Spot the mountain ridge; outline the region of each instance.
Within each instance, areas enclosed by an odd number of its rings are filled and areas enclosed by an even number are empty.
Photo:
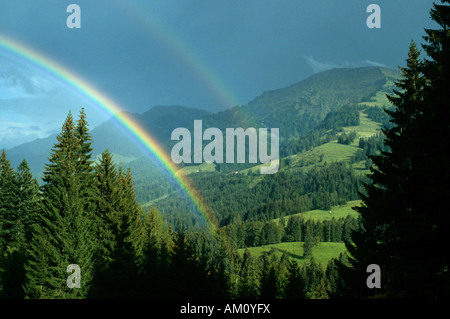
[[[217,127],[221,128],[230,127],[279,127],[281,132],[288,132],[286,139],[304,135],[324,119],[328,113],[346,105],[368,102],[381,92],[386,84],[395,80],[395,70],[378,67],[365,67],[350,69],[334,69],[315,74],[310,77],[286,87],[264,92],[244,106],[237,106],[231,109],[217,113],[213,113],[195,108],[176,105],[155,105],[145,112],[140,114],[125,112],[145,129],[169,151],[174,142],[169,140],[171,132],[178,127],[192,128],[194,119],[202,119],[205,127]],[[136,143],[130,143],[130,137],[110,119],[90,131],[93,137],[94,157],[107,148],[113,153],[122,156],[125,162],[141,157],[145,155]],[[56,143],[56,134],[48,137],[19,145],[6,151],[13,166],[17,167],[25,156],[29,163],[31,170],[36,176],[40,176],[52,146]]]

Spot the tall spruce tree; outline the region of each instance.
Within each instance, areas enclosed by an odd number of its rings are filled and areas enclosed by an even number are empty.
[[[423,72],[427,82],[422,113],[418,122],[418,132],[426,132],[418,136],[419,147],[422,151],[414,163],[416,174],[412,189],[416,210],[421,212],[422,217],[420,223],[425,235],[422,239],[422,258],[427,261],[418,271],[421,275],[414,279],[418,282],[414,287],[419,290],[418,293],[430,298],[441,297],[450,298],[450,257],[447,246],[450,241],[450,171],[448,151],[450,147],[450,126],[449,122],[450,110],[450,10],[449,0],[441,0],[441,4],[434,4],[430,13],[431,17],[438,25],[438,29],[426,29],[426,35],[423,39],[427,42],[423,47],[427,55]],[[421,285],[424,289],[418,289]]]
[[[45,166],[42,190],[43,197],[41,203],[38,218],[32,229],[32,238],[29,251],[29,258],[25,267],[27,279],[25,286],[25,290],[27,298],[82,298],[86,296],[92,279],[93,265],[92,257],[95,244],[91,231],[93,226],[93,212],[85,209],[90,206],[89,201],[93,199],[86,195],[86,181],[89,168],[85,165],[79,165],[87,162],[89,157],[85,147],[88,143],[81,142],[80,126],[86,125],[81,123],[76,129],[70,112],[57,138],[57,142],[53,148],[49,159],[50,163]],[[79,265],[81,272],[81,288],[72,288],[67,285],[67,279],[70,274],[66,271],[71,264]],[[84,140],[88,133],[84,131]]]
[[[366,187],[366,194],[362,195],[363,205],[357,209],[362,215],[362,228],[352,233],[352,242],[345,243],[351,255],[349,267],[339,264],[342,280],[339,292],[346,297],[429,298],[450,297],[449,258],[447,244],[450,240],[449,188],[450,180],[448,155],[449,141],[449,97],[448,93],[450,70],[450,9],[448,5],[434,5],[431,14],[432,19],[440,25],[441,29],[435,30],[426,30],[427,35],[424,39],[430,43],[423,46],[431,60],[419,60],[420,53],[413,42],[410,47],[406,68],[401,68],[402,77],[397,83],[398,88],[390,99],[396,109],[390,113],[394,126],[389,130],[383,130],[390,150],[372,158],[374,165],[371,169],[371,181]],[[381,289],[369,289],[366,284],[366,280],[369,275],[366,271],[369,264],[378,264],[381,268]]]
[[[259,296],[263,299],[276,299],[279,295],[280,285],[276,267],[275,261],[271,260],[267,254],[262,256],[262,270],[260,282],[261,282],[260,288],[260,292]]]
[[[36,178],[32,174],[28,162],[24,159],[17,168],[15,176],[16,182],[16,191],[18,200],[17,209],[17,213],[25,228],[26,239],[29,241],[31,238],[30,227],[35,221],[40,196],[39,189],[39,184]]]
[[[286,286],[284,292],[284,297],[287,299],[305,299],[304,289],[305,283],[301,275],[300,270],[301,270],[296,260],[290,260],[288,267],[288,278]]]
[[[241,262],[241,267],[239,273],[238,285],[237,289],[238,297],[244,299],[254,299],[259,297],[260,281],[260,275],[254,258],[247,248],[244,252]]]
[[[196,250],[195,241],[191,238],[189,238],[187,232],[183,229],[174,234],[173,244],[171,245],[170,256],[170,281],[169,296],[173,298],[182,298],[189,295],[192,298],[206,298],[210,292],[205,288],[206,270],[199,261],[200,261],[200,257]]]
[[[94,180],[93,167],[92,152],[93,154],[92,142],[92,138],[89,132],[88,125],[84,108],[82,108],[77,121],[75,131],[75,136],[78,144],[75,151],[76,161],[76,171],[79,176],[80,185],[79,183],[80,194],[84,199],[84,207],[85,211],[92,215],[95,209],[95,202],[94,197],[96,197],[96,184]]]
[[[140,230],[140,211],[135,199],[134,188],[130,171],[125,173],[122,169],[116,169],[111,153],[107,149],[102,155],[99,163],[95,165],[96,187],[98,192],[96,198],[96,236],[98,240],[98,245],[95,254],[95,276],[89,296],[97,298],[129,298],[136,297],[137,285],[137,253],[133,238],[140,238],[139,234],[134,234]]]
[[[406,229],[413,226],[418,215],[411,214],[411,194],[407,192],[411,182],[413,153],[419,151],[413,146],[416,133],[414,126],[414,121],[418,114],[419,105],[423,102],[423,91],[425,82],[422,73],[422,65],[419,59],[420,53],[413,42],[410,47],[406,68],[400,68],[403,76],[396,84],[399,89],[394,91],[395,96],[389,98],[396,110],[390,112],[394,126],[389,130],[383,129],[386,139],[385,143],[390,147],[390,151],[371,157],[374,164],[371,168],[370,183],[366,185],[366,194],[361,194],[363,205],[356,208],[361,215],[362,228],[352,233],[351,241],[346,241],[347,248],[351,255],[350,259],[351,269],[340,264],[344,281],[339,291],[346,296],[358,297],[387,296],[386,292],[398,290],[398,287],[391,286],[395,276],[403,277],[401,269],[396,269],[395,261],[399,258],[400,241],[404,239],[399,237],[400,228]],[[366,281],[368,275],[366,271],[369,264],[378,264],[382,268],[384,291],[367,288]]]
[[[23,160],[14,174],[14,196],[17,200],[13,208],[14,214],[10,214],[9,217],[13,217],[17,220],[10,220],[12,227],[9,229],[10,233],[10,239],[7,243],[4,251],[1,252],[0,263],[0,268],[4,270],[0,276],[0,281],[3,285],[3,291],[0,296],[5,298],[20,299],[24,297],[24,292],[22,286],[25,280],[25,272],[24,265],[27,259],[28,243],[31,237],[30,230],[30,226],[34,221],[39,198],[39,189],[37,180],[32,175],[26,160]]]
[[[314,245],[314,240],[312,230],[312,226],[309,224],[306,226],[305,239],[303,246],[303,258],[308,258],[312,256],[312,249]]]
[[[152,207],[150,211],[144,214],[143,219],[143,231],[142,238],[144,239],[143,243],[142,254],[138,258],[139,282],[139,293],[142,298],[159,298],[168,296],[168,277],[170,276],[169,261],[169,245],[170,239],[169,227],[165,224],[162,216],[156,208]]]
[[[2,226],[0,230],[0,244],[4,247],[13,240],[14,234],[18,225],[18,221],[20,218],[16,209],[18,202],[15,179],[15,172],[8,159],[5,150],[2,150],[0,157],[0,222]]]

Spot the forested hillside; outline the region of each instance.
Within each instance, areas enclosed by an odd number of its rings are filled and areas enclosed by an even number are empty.
[[[203,218],[195,214],[164,173],[117,129],[110,121],[91,131],[86,116],[82,110],[76,124],[70,113],[49,153],[40,182],[34,178],[26,159],[15,169],[10,163],[8,151],[2,154],[2,191],[3,197],[2,242],[3,260],[1,265],[3,282],[2,296],[36,298],[179,297],[187,293],[200,297],[315,297],[331,295],[335,287],[333,266],[326,267],[331,257],[315,261],[313,255],[330,243],[343,244],[350,236],[351,230],[360,227],[357,219],[350,215],[328,220],[305,220],[298,214],[317,209],[329,211],[359,198],[364,176],[357,169],[369,160],[366,154],[376,154],[382,147],[382,138],[376,143],[372,142],[381,126],[389,124],[380,104],[368,105],[346,95],[344,102],[321,109],[314,109],[315,98],[302,106],[304,111],[300,112],[297,105],[291,109],[300,114],[315,114],[316,120],[311,122],[309,116],[298,115],[295,122],[278,122],[285,132],[280,145],[281,165],[278,174],[264,176],[259,173],[258,164],[208,164],[183,166],[193,184],[214,212],[219,228],[213,234],[202,228]],[[214,114],[176,106],[154,108],[136,118],[143,125],[151,128],[161,140],[176,127],[192,127],[194,119],[203,118],[205,127],[264,126],[265,119],[242,117],[260,101],[222,113]],[[250,249],[268,244],[290,244],[303,250],[300,256],[287,253],[251,256],[248,251],[239,254],[237,249]],[[83,272],[80,291],[62,287],[70,260],[76,260]],[[323,85],[331,76],[323,75],[309,81],[305,90],[287,99],[293,100],[307,96],[312,83]],[[373,85],[374,89],[387,89],[388,79],[377,78]],[[357,80],[365,73],[383,74],[379,69],[354,70]],[[341,149],[351,148],[352,157],[339,156],[333,158]],[[332,71],[331,79],[335,80],[336,72],[347,78],[352,70]],[[292,118],[292,113],[279,112],[278,118]],[[11,153],[30,148],[32,144],[14,149]],[[269,104],[272,97],[266,93],[262,96]],[[334,147],[330,153],[319,147]],[[19,204],[21,208],[14,214],[5,214],[16,209]],[[173,143],[167,140],[165,144],[168,151]],[[317,151],[318,158],[311,159],[310,154]],[[314,281],[309,275],[312,271],[316,273]],[[298,257],[303,262],[301,267],[297,265]],[[113,282],[107,280],[112,276],[117,279]],[[328,99],[339,100],[332,95]]]
[[[202,118],[205,127],[267,127],[280,129],[280,167],[276,174],[260,175],[260,163],[179,165],[210,209],[218,225],[205,227],[204,216],[197,215],[192,206],[159,168],[146,157],[108,122],[91,131],[83,108],[75,120],[70,112],[58,134],[48,149],[41,148],[46,157],[41,174],[34,174],[27,161],[32,143],[0,154],[0,296],[4,298],[195,298],[292,299],[363,298],[448,298],[450,281],[448,201],[449,197],[448,134],[449,35],[447,27],[450,23],[449,5],[435,5],[431,16],[443,29],[427,31],[425,52],[431,60],[421,59],[416,43],[411,43],[406,62],[400,73],[384,68],[337,69],[321,73],[291,86],[265,93],[248,104],[215,114],[178,106],[154,108],[136,118],[169,152],[174,142],[167,135],[179,125],[192,130],[193,120]],[[367,268],[375,265],[382,270],[383,286],[377,284],[377,271],[368,278]],[[17,164],[18,155],[24,158]]]

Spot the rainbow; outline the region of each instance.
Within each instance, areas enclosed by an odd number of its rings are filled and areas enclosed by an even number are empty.
[[[18,57],[48,73],[92,102],[114,118],[119,126],[131,135],[145,149],[151,153],[170,175],[180,187],[194,205],[195,209],[201,214],[206,221],[207,225],[215,229],[217,226],[213,212],[208,206],[198,191],[192,184],[186,175],[178,166],[174,164],[171,158],[153,137],[132,118],[122,112],[122,108],[107,96],[74,72],[43,55],[35,50],[0,33],[0,48],[11,54],[15,57]]]
[[[199,79],[200,79],[206,84],[208,88],[217,98],[220,101],[222,109],[225,109],[239,105],[239,99],[229,87],[228,85],[206,61],[206,60],[181,37],[172,30],[169,25],[165,24],[154,14],[142,4],[138,4],[137,1],[118,1],[114,3],[120,8],[122,14],[127,15],[130,22],[138,24],[142,32],[146,32],[149,37],[155,38],[171,52],[176,54],[185,66],[193,71]]]

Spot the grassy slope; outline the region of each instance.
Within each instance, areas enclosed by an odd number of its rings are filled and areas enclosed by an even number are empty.
[[[348,201],[345,205],[333,206],[330,211],[318,210],[312,210],[307,212],[291,215],[293,216],[297,215],[301,215],[306,220],[311,219],[315,221],[331,220],[333,218],[337,219],[341,218],[345,218],[349,215],[357,219],[358,213],[351,207],[360,206],[361,200],[356,200],[354,201]],[[279,219],[272,220],[277,223],[279,222]],[[285,222],[287,222],[287,217],[285,217]]]
[[[355,155],[358,149],[359,138],[364,138],[369,137],[378,133],[381,127],[380,123],[374,122],[364,113],[360,111],[360,125],[358,126],[344,127],[345,132],[355,131],[358,136],[352,144],[348,145],[339,144],[336,140],[323,144],[308,151],[289,156],[290,165],[287,167],[280,167],[280,170],[284,170],[290,172],[294,172],[300,170],[307,170],[313,167],[322,166],[326,163],[341,161],[349,162],[351,158]],[[366,174],[370,171],[364,169],[364,162],[351,164],[358,173]],[[243,174],[249,171],[258,173],[260,169],[260,165],[242,171]],[[320,156],[323,155],[323,159],[320,163]]]
[[[288,171],[297,171],[299,162],[303,162],[302,169],[307,169],[313,166],[323,166],[323,162],[343,161],[347,161],[355,154],[358,149],[358,138],[364,137],[369,137],[378,133],[381,127],[380,123],[372,121],[366,114],[360,111],[360,126],[344,127],[345,132],[354,131],[359,135],[351,145],[346,145],[338,144],[337,140],[326,143],[309,151],[293,155],[288,157],[291,161],[291,165],[286,168],[280,167],[280,170],[285,169]],[[379,91],[372,97],[365,101],[358,103],[362,105],[381,108],[390,104],[386,96],[386,92],[390,92],[395,87],[394,80],[398,75],[395,70],[381,68],[381,70],[386,76],[388,80],[381,91]],[[205,163],[195,166],[190,166],[183,169],[188,175],[198,171],[216,171],[215,165],[209,165]],[[260,172],[260,165],[240,171],[244,173],[251,171],[256,173]],[[367,173],[367,170],[362,170],[363,165],[356,163],[352,166],[361,173]],[[319,158],[322,153],[324,156],[322,162],[319,162]],[[256,184],[260,179],[257,178],[252,184]],[[311,163],[305,166],[304,163]]]
[[[323,166],[325,162],[342,161],[348,161],[354,156],[358,149],[359,138],[367,138],[380,132],[380,123],[374,122],[364,113],[360,111],[360,126],[344,127],[346,133],[353,131],[357,132],[357,137],[351,145],[344,145],[337,143],[337,140],[326,143],[309,151],[289,156],[290,165],[286,167],[280,167],[280,170],[284,170],[293,173],[299,170],[306,170],[316,166]],[[273,253],[281,256],[285,251],[291,259],[297,260],[301,266],[307,259],[303,258],[303,242],[285,242],[283,243],[248,248],[252,255],[256,256],[260,256],[265,253]],[[330,211],[314,210],[302,214],[305,219],[322,220],[344,218],[349,215],[357,217],[358,213],[351,208],[357,206],[362,202],[359,200],[349,202],[345,205],[335,206]],[[341,243],[322,242],[313,248],[313,258],[325,268],[330,259],[338,257],[342,253],[346,251],[345,245]],[[389,104],[385,92],[379,92],[368,101],[360,103],[372,107],[383,107]],[[210,166],[207,169],[203,164],[199,166],[192,166],[187,169],[186,173],[195,173],[197,169],[202,170],[214,171],[216,167]],[[357,173],[364,174],[369,173],[364,168],[364,162],[351,164]],[[256,185],[264,176],[254,175],[249,183],[250,187]],[[251,171],[257,173],[261,170],[259,165],[239,172],[245,174]],[[393,88],[394,81],[388,81],[384,88],[386,92]],[[391,72],[392,78],[396,74],[386,69],[385,72]],[[246,249],[239,249],[239,253],[242,254]],[[320,155],[324,155],[322,161],[320,161]],[[273,220],[278,222],[278,219]]]
[[[331,141],[306,152],[299,153],[288,157],[290,164],[287,166],[281,166],[279,171],[284,171],[295,174],[297,171],[308,170],[316,166],[320,167],[325,165],[325,163],[329,163],[337,161],[344,161],[349,162],[359,149],[358,146],[359,138],[365,138],[377,134],[380,130],[381,124],[371,120],[366,114],[360,111],[360,126],[344,127],[346,133],[353,131],[357,132],[357,137],[351,145],[344,145],[337,143],[337,140]],[[361,102],[360,104],[373,107],[383,107],[389,104],[385,92],[389,92],[393,88],[395,72],[388,70],[383,70],[383,72],[392,73],[386,75],[390,78],[382,90],[366,101]],[[252,172],[257,174],[248,176],[249,179],[248,184],[250,188],[258,184],[265,176],[260,174],[260,165],[240,171],[239,174],[246,174]],[[191,166],[183,168],[186,174],[194,174],[198,171],[217,172],[215,164],[202,163],[201,165]],[[365,160],[357,163],[353,163],[352,166],[357,174],[366,174],[370,172],[365,167]],[[309,215],[314,216],[322,215],[327,217],[329,212],[313,211],[304,214],[305,218]],[[350,201],[347,208],[341,208],[341,211],[348,210],[356,214],[350,207],[356,204]],[[145,204],[149,206],[160,200],[164,200],[167,195]],[[341,217],[333,209],[331,217]],[[322,161],[319,160],[322,155]]]
[[[275,253],[279,258],[285,251],[290,258],[298,262],[300,266],[309,259],[303,258],[303,242],[286,242],[282,243],[255,247],[247,248],[253,256],[258,257],[266,253]],[[342,253],[346,251],[344,243],[322,242],[312,248],[312,256],[316,262],[317,262],[325,269],[329,261],[333,258],[337,258]],[[245,249],[239,249],[238,251],[241,255],[244,253]]]
[[[260,256],[265,253],[274,253],[280,256],[285,252],[287,253],[289,257],[299,262],[300,266],[306,261],[303,257],[303,242],[285,242],[281,243],[248,248],[252,255],[256,257]],[[346,205],[334,206],[331,211],[314,210],[303,213],[301,213],[304,219],[325,220],[344,218],[350,215],[356,218],[359,214],[351,207],[358,206],[361,202],[359,199],[354,201],[349,201]],[[342,253],[346,251],[345,243],[323,242],[313,248],[313,258],[325,268],[329,261],[333,258],[337,258]],[[242,255],[245,249],[239,249],[239,253]],[[279,219],[273,220],[278,223]],[[285,220],[287,223],[287,218]]]

